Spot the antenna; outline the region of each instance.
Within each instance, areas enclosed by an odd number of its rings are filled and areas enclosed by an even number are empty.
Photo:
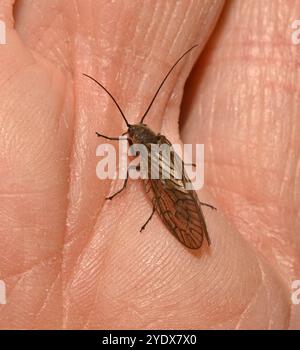
[[[95,79],[87,74],[83,73],[81,73],[85,76],[89,78],[95,82],[97,84],[103,89],[106,91],[106,92],[111,98],[120,112],[128,128],[130,125],[125,116],[121,108],[111,93],[100,83]]]
[[[140,123],[143,123],[143,121],[148,113],[156,98],[160,90],[167,79],[175,67],[184,57],[185,56],[193,49],[199,45],[195,45],[192,47],[183,54],[175,63],[171,68],[161,83],[156,92],[153,98],[143,116],[141,119]]]

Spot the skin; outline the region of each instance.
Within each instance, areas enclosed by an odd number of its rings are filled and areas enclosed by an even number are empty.
[[[300,17],[300,1],[258,0],[232,0],[224,5],[221,0],[175,1],[111,1],[93,0],[22,1],[0,0],[0,17],[7,24],[7,45],[0,45],[0,179],[0,279],[6,282],[8,304],[0,306],[0,328],[27,329],[56,328],[61,329],[162,328],[229,329],[300,329],[299,305],[291,305],[291,282],[300,278],[300,214],[300,189],[299,50],[291,41],[291,23]],[[170,234],[156,214],[142,234],[138,232],[152,211],[140,181],[129,180],[126,191],[112,201],[106,201],[104,197],[120,188],[120,181],[98,180],[95,173],[98,158],[95,153],[97,145],[105,141],[95,137],[95,131],[116,137],[126,130],[118,111],[107,95],[80,73],[92,74],[115,95],[131,124],[139,120],[161,80],[178,57],[196,43],[200,44],[171,75],[153,106],[145,122],[154,130],[166,135],[172,142],[205,143],[205,186],[198,194],[201,201],[213,204],[218,212],[202,207],[212,242],[210,249],[205,243],[200,251],[188,251]]]

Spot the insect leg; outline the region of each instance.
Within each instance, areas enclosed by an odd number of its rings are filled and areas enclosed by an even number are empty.
[[[129,172],[131,167],[128,167],[125,180],[124,181],[122,188],[112,195],[108,197],[106,197],[106,200],[112,200],[115,196],[119,194],[126,188],[129,176]],[[137,164],[136,168],[139,172],[140,169],[140,166],[138,165]]]
[[[118,140],[122,139],[120,140],[124,139],[124,140],[128,138],[115,137],[111,137],[103,135],[97,132],[96,131],[96,135],[99,137],[100,137],[110,140]]]
[[[185,166],[191,166],[196,167],[196,164],[194,163],[184,163]]]
[[[104,198],[107,200],[111,200],[117,195],[121,193],[126,187],[128,180],[128,170],[127,173],[126,178],[123,184],[122,188],[112,195],[108,197]]]
[[[200,202],[200,204],[208,207],[214,210],[217,210],[217,208],[209,204],[202,202]]]
[[[153,216],[156,209],[154,203],[153,206],[152,212],[150,216],[142,227],[141,226],[140,232],[142,232],[145,228],[148,223],[149,223]]]
[[[121,193],[126,187],[128,181],[129,175],[129,167],[127,170],[126,177],[123,184],[122,188],[116,192],[112,195],[108,197],[104,198],[107,200],[111,200],[117,195]]]

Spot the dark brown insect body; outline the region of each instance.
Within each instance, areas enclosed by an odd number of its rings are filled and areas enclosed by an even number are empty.
[[[203,242],[204,235],[209,245],[210,241],[204,217],[201,209],[201,205],[205,205],[213,209],[216,209],[208,204],[200,202],[195,191],[188,189],[186,185],[190,182],[189,178],[184,170],[184,165],[182,161],[174,151],[171,144],[165,136],[153,132],[143,121],[152,105],[160,89],[171,72],[180,60],[196,46],[194,46],[182,55],[172,67],[160,85],[149,106],[142,118],[140,123],[136,124],[129,124],[122,110],[112,95],[106,88],[93,78],[84,74],[98,84],[108,93],[115,103],[127,125],[128,129],[123,135],[128,135],[128,140],[130,144],[142,144],[147,148],[149,156],[145,161],[149,162],[148,178],[144,180],[146,192],[150,195],[153,207],[152,212],[146,223],[142,226],[141,231],[144,229],[156,211],[170,232],[183,244],[187,247],[193,249],[200,248]],[[171,170],[169,178],[160,177],[152,180],[150,170],[153,166],[157,168],[161,175],[164,165],[172,168],[181,163],[182,167],[182,174],[181,178],[175,177]],[[160,152],[156,160],[150,156],[151,152],[151,145],[166,145],[170,151],[170,161],[167,165],[167,161]],[[111,199],[121,192],[126,188],[128,177],[128,172],[122,188],[107,199]],[[100,137],[111,140],[119,140],[119,137],[110,137],[97,133],[96,134]]]
[[[151,197],[153,208],[153,212],[156,210],[164,223],[173,235],[182,243],[189,248],[196,249],[201,247],[204,235],[210,245],[210,240],[201,208],[201,204],[194,190],[188,190],[186,184],[190,182],[189,178],[185,172],[183,163],[173,149],[171,144],[164,135],[156,134],[146,126],[142,124],[138,124],[134,126],[132,135],[129,128],[129,136],[133,143],[141,143],[146,146],[150,153],[151,144],[166,145],[170,146],[171,162],[171,168],[176,167],[177,162],[174,161],[175,156],[179,158],[176,160],[182,162],[182,177],[178,179],[174,177],[171,170],[169,179],[151,179],[151,175],[150,171],[152,167],[156,165],[159,169],[159,173],[162,174],[162,168],[165,161],[163,154],[159,154],[159,158],[158,164],[153,164],[156,160],[150,157],[149,160],[151,163],[148,167],[148,179],[144,181],[146,191]]]

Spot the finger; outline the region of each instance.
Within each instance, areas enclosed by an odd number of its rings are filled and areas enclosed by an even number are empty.
[[[299,160],[299,139],[294,135],[299,134],[298,103],[295,94],[299,85],[295,66],[298,60],[298,48],[293,45],[291,25],[299,15],[298,2],[293,1],[283,4],[279,1],[254,1],[250,2],[232,1],[225,10],[224,18],[202,58],[198,63],[191,81],[191,94],[187,94],[183,109],[187,111],[185,125],[183,129],[183,139],[206,144],[206,178],[221,205],[232,223],[256,249],[270,261],[276,270],[280,272],[290,288],[291,280],[297,278],[299,271],[299,243],[297,239],[299,228],[297,217],[298,200],[299,186],[297,167]],[[241,25],[240,17],[244,19]]]
[[[43,59],[25,46],[13,28],[8,33],[7,44],[0,47],[1,84],[0,101],[0,149],[1,155],[0,180],[0,261],[1,279],[6,283],[7,297],[7,304],[1,306],[0,328],[45,328],[58,327],[61,323],[60,317],[62,301],[61,296],[61,254],[64,236],[68,171],[68,159],[71,143],[71,97],[72,89],[58,70],[48,61]]]
[[[79,5],[80,16],[76,17],[79,22],[74,27],[74,37],[85,38],[77,41],[76,56],[76,90],[77,102],[76,107],[77,123],[74,138],[74,149],[70,182],[68,232],[65,242],[69,243],[65,256],[70,258],[68,266],[72,267],[79,253],[89,238],[98,215],[110,190],[111,179],[99,181],[95,174],[95,169],[100,158],[95,157],[96,148],[102,141],[95,136],[95,131],[108,136],[121,135],[125,130],[125,124],[117,108],[105,91],[81,74],[86,73],[94,77],[106,87],[115,98],[131,123],[137,122],[146,109],[165,74],[184,51],[199,42],[201,48],[212,29],[222,7],[222,1],[212,5],[210,1],[195,3],[184,2],[176,5],[163,2],[151,3],[129,2],[117,2],[113,4],[94,1],[89,6]],[[196,51],[171,75],[157,101],[152,108],[147,120],[155,130],[159,130],[166,105],[173,104],[169,99],[171,91],[175,88],[180,71],[185,71],[180,81],[180,89],[182,89],[184,79],[196,58]],[[174,10],[177,15],[176,21],[172,15]],[[128,17],[132,22],[128,28]],[[181,103],[179,98],[176,103]],[[189,23],[186,28],[185,23]]]

